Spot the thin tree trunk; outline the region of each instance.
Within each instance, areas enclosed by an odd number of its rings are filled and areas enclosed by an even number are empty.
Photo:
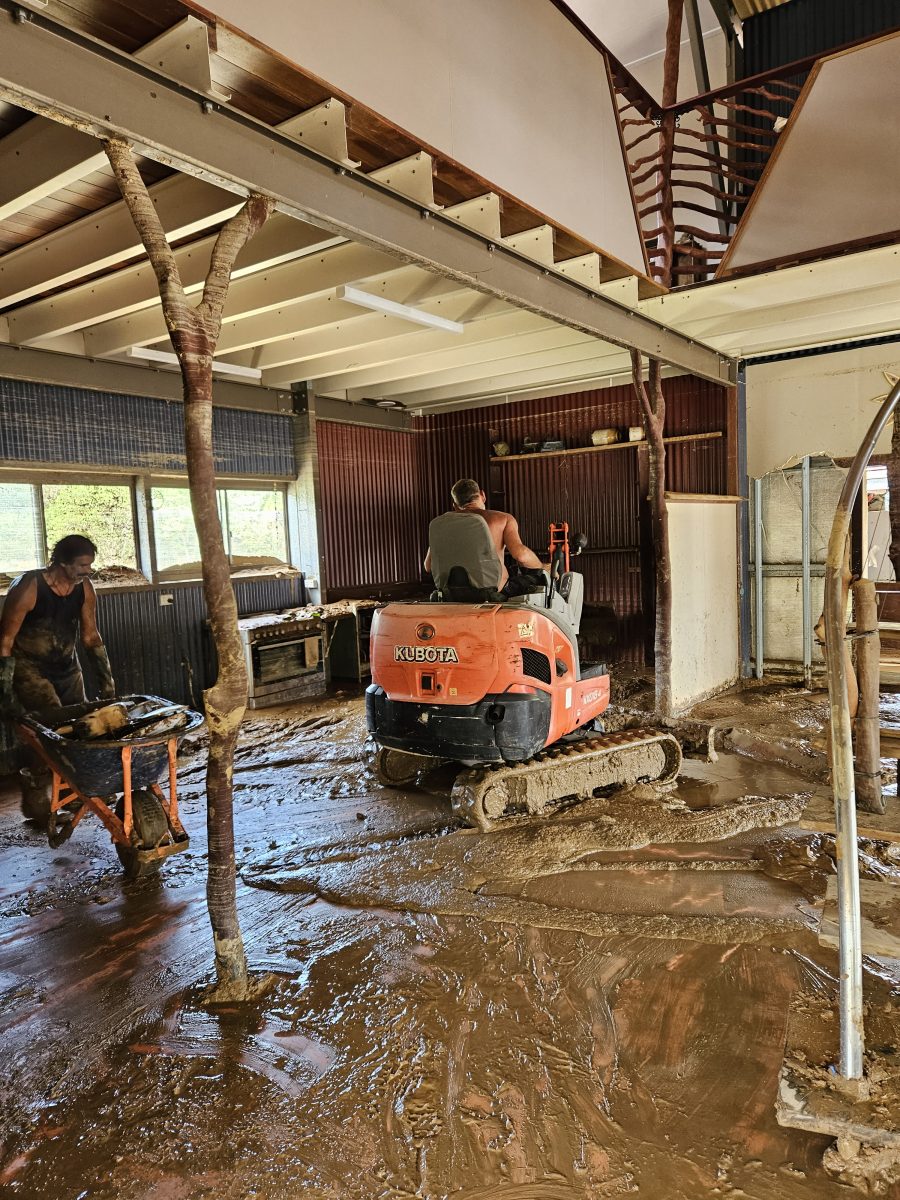
[[[209,738],[207,773],[208,876],[207,897],[215,951],[216,985],[208,996],[213,1001],[246,999],[251,989],[237,911],[233,821],[233,757],[239,729],[246,710],[248,684],[237,624],[237,609],[218,511],[212,437],[212,364],[233,265],[238,253],[271,214],[272,201],[255,194],[221,229],[215,242],[200,304],[192,307],[184,293],[174,256],[128,144],[116,138],[105,143],[106,153],[158,281],[165,320],[182,371],[186,454],[191,501],[201,556],[203,583],[212,637],[218,659],[218,674],[214,685],[203,693]]]
[[[856,806],[858,810],[882,814],[886,809],[881,784],[880,719],[880,645],[875,582],[869,579],[859,579],[853,585],[853,600],[855,632],[858,636],[856,642],[856,670],[859,693],[858,709],[853,724],[855,759]]]
[[[671,679],[672,657],[671,622],[672,618],[672,588],[667,505],[665,496],[666,484],[664,429],[665,419],[665,402],[661,381],[661,367],[659,361],[649,360],[649,380],[644,384],[641,356],[637,350],[631,350],[633,385],[641,407],[648,446],[649,466],[649,495],[653,547],[655,562],[655,586],[656,602],[654,652],[656,711],[662,717],[672,716],[672,692]]]
[[[892,433],[891,451],[887,464],[887,473],[889,492],[889,512],[891,536],[889,555],[894,570],[895,579],[900,583],[900,408],[894,410]]]
[[[660,236],[660,245],[663,252],[661,258],[657,259],[659,280],[666,288],[672,286],[672,271],[675,235],[674,202],[671,180],[676,126],[676,114],[667,112],[663,115],[660,125],[660,165],[659,172],[661,199],[660,222],[662,229]],[[677,102],[684,0],[669,0],[664,60],[662,104],[663,109]]]

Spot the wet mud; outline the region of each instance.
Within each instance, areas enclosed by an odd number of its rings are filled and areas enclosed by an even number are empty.
[[[21,820],[12,786],[0,794],[0,1037],[2,1041],[0,1191],[15,1197],[179,1200],[212,1197],[558,1200],[635,1195],[661,1200],[716,1196],[828,1200],[853,1193],[821,1165],[831,1139],[778,1127],[774,1107],[788,1024],[798,996],[816,996],[822,1015],[812,1025],[805,1061],[824,1071],[837,1055],[836,954],[817,945],[815,912],[833,868],[833,841],[793,826],[811,779],[789,768],[724,753],[716,764],[690,760],[674,789],[639,788],[566,811],[543,824],[521,819],[487,835],[458,828],[450,814],[447,776],[435,773],[416,791],[387,791],[370,771],[360,699],[336,698],[247,722],[235,767],[239,907],[253,970],[275,972],[275,987],[255,1008],[204,1009],[199,1000],[212,958],[206,912],[202,757],[186,757],[178,772],[192,849],[169,860],[158,878],[124,883],[112,848],[98,823],[85,821],[62,851],[50,851],[35,828]],[[866,996],[885,1015],[878,1038],[900,1040],[885,1007],[900,996],[890,971],[867,971]],[[894,878],[895,864],[882,845],[872,843],[864,867],[876,878]]]

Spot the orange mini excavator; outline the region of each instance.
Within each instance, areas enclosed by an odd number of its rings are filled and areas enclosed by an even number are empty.
[[[668,782],[678,774],[681,750],[673,736],[653,730],[630,730],[604,736],[599,718],[608,706],[610,682],[605,666],[581,667],[577,640],[583,597],[583,576],[570,570],[570,553],[580,553],[585,541],[579,534],[570,539],[566,524],[551,525],[550,574],[541,576],[532,593],[507,599],[499,591],[501,567],[485,521],[475,513],[453,512],[434,518],[428,531],[435,588],[429,602],[392,602],[374,616],[371,643],[372,682],[366,694],[367,726],[379,747],[374,766],[380,782],[390,786],[409,786],[420,772],[441,762],[457,762],[468,768],[458,775],[450,798],[456,815],[487,830],[497,819],[510,814],[538,814],[609,789],[646,781]]]

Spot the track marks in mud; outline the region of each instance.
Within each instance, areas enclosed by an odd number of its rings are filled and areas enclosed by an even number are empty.
[[[795,821],[803,805],[803,796],[748,797],[727,807],[694,811],[683,807],[672,809],[666,796],[652,798],[621,794],[581,806],[574,817],[554,819],[537,826],[532,822],[513,823],[487,835],[463,831],[440,838],[429,837],[381,843],[348,851],[346,843],[309,852],[301,848],[247,864],[242,873],[245,882],[271,890],[311,892],[337,904],[478,917],[489,922],[571,930],[602,937],[615,933],[716,942],[753,941],[797,926],[799,917],[718,912],[698,916],[688,912],[612,913],[567,904],[564,890],[550,902],[502,892],[503,881],[521,886],[537,878],[562,874],[596,851],[633,848],[651,843],[695,843],[732,837],[745,830]]]

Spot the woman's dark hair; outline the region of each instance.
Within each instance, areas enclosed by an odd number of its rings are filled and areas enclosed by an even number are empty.
[[[83,535],[74,534],[63,537],[55,544],[51,553],[50,564],[68,564],[78,557],[90,555],[95,558],[97,551],[97,547],[90,539]]]

